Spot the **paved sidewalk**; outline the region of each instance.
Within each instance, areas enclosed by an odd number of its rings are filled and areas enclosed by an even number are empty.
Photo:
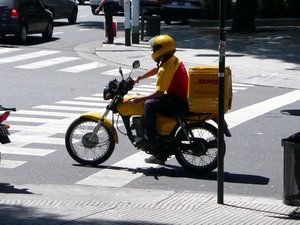
[[[273,86],[300,89],[300,57],[299,53],[300,43],[300,26],[273,26],[271,27],[258,27],[257,33],[237,33],[227,32],[227,38],[226,65],[231,66],[233,73],[233,82],[269,86]],[[188,68],[194,65],[218,65],[218,52],[219,32],[218,27],[206,27],[174,26],[168,27],[162,26],[161,33],[173,36],[177,44],[177,50],[176,55],[180,57]],[[150,38],[145,36],[145,41],[129,46],[124,45],[125,41],[124,37],[115,39],[115,44],[109,45],[101,45],[101,42],[97,43],[95,51],[100,58],[115,64],[130,66],[134,60],[139,59],[141,63],[141,68],[146,69],[154,67],[155,65],[151,58],[151,50],[146,39]]]
[[[299,217],[295,219],[295,207],[283,205],[281,200],[260,198],[243,196],[225,195],[224,200],[224,204],[217,204],[217,199],[216,194],[176,191],[152,190],[148,190],[125,188],[94,187],[75,185],[69,186],[65,185],[21,185],[17,186],[8,186],[9,193],[0,193],[0,225],[45,225],[51,225],[68,224],[72,225],[129,224],[217,224],[299,224]]]

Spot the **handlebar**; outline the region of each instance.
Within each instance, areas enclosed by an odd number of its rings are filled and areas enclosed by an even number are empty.
[[[16,111],[16,108],[9,108],[3,107],[1,104],[0,107],[0,111]]]

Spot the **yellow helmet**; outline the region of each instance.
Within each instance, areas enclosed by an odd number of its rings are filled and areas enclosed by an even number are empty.
[[[160,35],[152,38],[149,42],[150,46],[151,46],[153,51],[152,55],[151,55],[153,60],[157,62],[158,61],[163,57],[170,54],[174,54],[176,50],[176,43],[173,38],[168,35]]]

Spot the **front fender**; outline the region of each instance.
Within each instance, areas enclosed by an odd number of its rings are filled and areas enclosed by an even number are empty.
[[[104,116],[103,126],[107,127],[108,129],[113,131],[114,139],[117,144],[118,142],[118,135],[115,128],[113,126],[111,121],[105,117]],[[80,117],[85,118],[91,119],[92,120],[96,122],[100,121],[99,120],[102,116],[103,115],[98,113],[92,112],[88,112],[90,113],[87,113],[80,115]]]

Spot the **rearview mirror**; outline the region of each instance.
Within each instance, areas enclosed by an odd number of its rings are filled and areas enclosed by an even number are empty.
[[[132,65],[133,68],[136,69],[140,67],[140,61],[139,60],[135,60]]]

